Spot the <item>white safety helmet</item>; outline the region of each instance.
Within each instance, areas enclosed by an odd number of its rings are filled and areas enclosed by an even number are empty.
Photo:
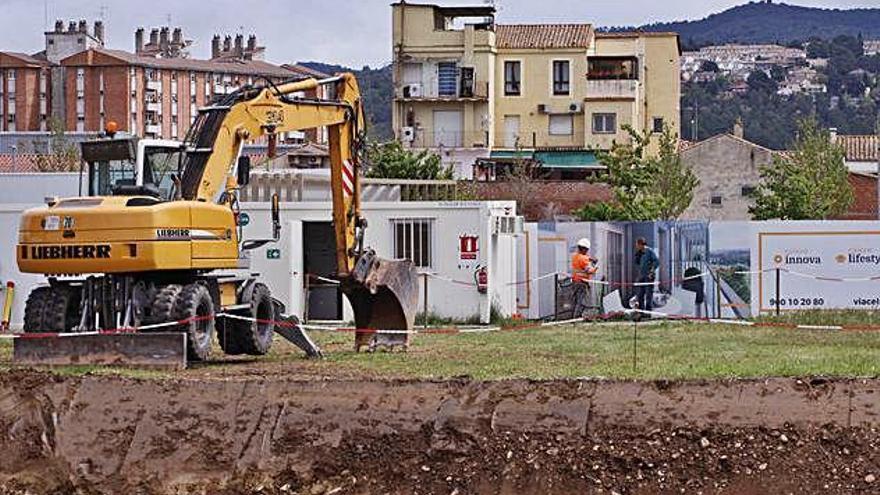
[[[588,250],[591,248],[591,243],[589,239],[585,238],[582,238],[577,242],[577,246]]]

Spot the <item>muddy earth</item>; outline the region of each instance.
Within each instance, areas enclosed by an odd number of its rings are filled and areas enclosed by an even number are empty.
[[[0,494],[239,494],[512,494],[797,493],[880,493],[880,380],[773,379],[757,381],[684,382],[526,381],[370,381],[241,377],[152,380],[89,376],[61,377],[30,371],[12,371],[0,376]]]

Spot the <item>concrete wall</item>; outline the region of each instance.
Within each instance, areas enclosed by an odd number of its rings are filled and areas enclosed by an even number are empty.
[[[79,173],[1,173],[0,178],[0,204],[31,205],[42,205],[46,196],[71,197],[79,196]]]

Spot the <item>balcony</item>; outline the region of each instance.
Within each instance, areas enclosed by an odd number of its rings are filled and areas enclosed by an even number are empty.
[[[489,91],[489,83],[486,81],[476,81],[469,85],[458,85],[454,88],[444,87],[442,92],[438,80],[433,80],[422,83],[406,84],[400,84],[395,87],[395,98],[400,101],[425,101],[429,102],[452,101],[488,101]]]
[[[161,81],[157,81],[149,80],[146,83],[146,89],[149,91],[161,91],[162,85]]]
[[[636,99],[638,95],[638,80],[632,79],[623,79],[619,80],[611,79],[588,79],[586,97],[588,99]]]
[[[406,128],[402,128],[399,132],[401,139],[405,145],[414,148],[443,148],[447,149],[472,148],[488,148],[488,137],[486,132],[482,131],[450,131]]]
[[[161,110],[161,104],[157,102],[147,102],[146,105],[146,111],[153,112],[160,112]]]
[[[149,123],[145,125],[145,134],[152,135],[157,135],[161,134],[161,126],[157,124],[149,124]]]

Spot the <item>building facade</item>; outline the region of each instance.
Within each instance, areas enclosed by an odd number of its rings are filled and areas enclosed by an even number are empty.
[[[396,137],[413,148],[437,150],[446,163],[455,165],[458,176],[470,177],[475,160],[510,160],[510,150],[522,151],[545,168],[597,168],[592,149],[609,149],[613,141],[624,142],[630,138],[623,126],[629,125],[638,131],[661,131],[665,124],[678,129],[680,88],[678,36],[672,33],[596,33],[589,24],[496,25],[494,7],[444,7],[400,2],[392,6],[394,99],[392,120]]]
[[[743,139],[742,126],[737,124],[731,134],[721,134],[685,147],[681,153],[682,162],[693,170],[700,182],[695,190],[692,202],[683,214],[681,219],[694,220],[725,221],[750,220],[749,208],[755,203],[750,197],[751,192],[761,183],[760,171],[761,167],[771,164],[774,156],[773,151]]]
[[[263,61],[265,47],[259,46],[253,34],[245,41],[244,35],[226,36],[222,44],[219,34],[212,39],[212,59],[202,60],[189,58],[188,49],[192,41],[184,38],[181,28],[164,27],[152,29],[147,40],[142,27],[135,31],[134,52],[105,48],[104,43],[104,24],[97,20],[91,30],[85,21],[71,22],[65,30],[63,21],[57,21],[54,30],[45,33],[45,50],[32,55],[0,51],[0,132],[48,132],[54,119],[68,132],[93,133],[102,132],[109,121],[116,122],[119,130],[143,137],[183,140],[200,107],[247,84],[275,83],[295,78],[320,77],[315,71],[295,65],[276,65]],[[324,133],[314,130],[302,133],[288,133],[283,140],[293,142],[324,141]],[[293,96],[318,98],[320,89]]]

